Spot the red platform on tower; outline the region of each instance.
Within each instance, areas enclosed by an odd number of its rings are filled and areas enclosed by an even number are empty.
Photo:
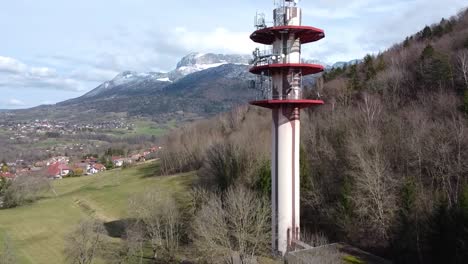
[[[298,26],[288,25],[286,26],[281,26],[271,27],[260,29],[254,32],[250,37],[254,42],[267,45],[271,45],[280,35],[284,33],[295,34],[296,38],[300,39],[301,44],[303,44],[317,41],[325,37],[324,30],[313,27],[307,26]]]
[[[270,64],[257,66],[252,67],[249,71],[254,74],[262,74],[262,72],[268,71],[270,72],[288,70],[292,68],[301,70],[303,76],[313,74],[319,73],[324,71],[324,67],[321,65],[316,64],[296,63],[274,63]]]
[[[290,105],[301,109],[310,107],[318,105],[323,105],[324,101],[320,100],[300,99],[280,99],[276,100],[261,100],[248,102],[252,105],[256,105],[257,106],[271,109],[278,108],[285,105]]]

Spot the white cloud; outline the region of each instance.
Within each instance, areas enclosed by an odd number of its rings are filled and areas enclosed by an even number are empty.
[[[201,31],[179,27],[176,33],[175,33],[166,37],[172,40],[174,45],[177,45],[184,50],[189,51],[230,53],[241,54],[250,53],[256,46],[249,38],[251,32],[244,32],[232,31],[226,28],[218,27],[211,31]]]
[[[9,101],[8,99],[7,105],[17,107],[21,106],[25,106],[26,105],[23,101],[16,99],[10,99]]]
[[[466,5],[466,0],[448,0],[444,1],[428,0],[398,0],[394,1],[372,0],[321,0],[306,4],[303,0],[304,23],[322,26],[326,34],[326,38],[316,43],[304,47],[304,56],[315,58],[331,63],[341,60],[349,60],[357,58],[362,58],[365,54],[381,52],[389,48],[394,44],[401,42],[408,36],[414,34],[426,25],[439,22],[442,17],[447,18],[455,14]]]
[[[19,61],[13,58],[0,56],[0,74],[1,72],[12,73],[21,73],[27,70],[27,66]]]
[[[31,67],[29,71],[29,72],[32,76],[43,77],[52,77],[56,76],[56,71],[53,69],[52,69],[45,67]]]
[[[33,88],[50,89],[72,91],[85,91],[89,89],[84,81],[88,80],[80,80],[80,79],[62,75],[58,75],[56,70],[48,67],[40,67],[30,66],[16,59],[9,57],[0,56],[0,87],[17,88],[21,89],[26,88]]]

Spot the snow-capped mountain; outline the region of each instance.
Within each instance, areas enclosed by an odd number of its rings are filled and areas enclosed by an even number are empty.
[[[244,104],[256,96],[256,91],[249,89],[249,84],[256,77],[248,72],[250,56],[246,55],[232,55],[191,53],[180,60],[175,69],[169,72],[154,72],[142,73],[127,71],[121,73],[111,80],[105,82],[83,96],[56,104],[56,108],[73,109],[78,112],[88,111],[126,113],[130,115],[149,115],[154,116],[180,112],[191,113],[197,116],[204,116],[228,110],[234,105]],[[307,76],[304,80],[304,84],[311,87],[314,82],[314,76]],[[306,62],[324,64],[318,61],[310,60]]]
[[[362,60],[358,60],[344,61],[340,61],[332,64],[328,64],[319,60],[311,59],[307,60],[303,60],[303,62],[307,63],[316,64],[322,65],[326,70],[330,70],[334,68],[340,68],[346,65],[353,65],[362,62]]]
[[[326,67],[327,70],[335,68],[341,68],[345,66],[346,65],[348,66],[360,63],[363,60],[359,60],[355,59],[357,60],[352,60],[347,62],[343,61],[337,62],[332,65]]]
[[[96,88],[81,97],[82,98],[91,98],[97,96],[103,96],[107,95],[109,98],[113,98],[117,96],[129,93],[141,92],[161,88],[171,82],[166,73],[157,73],[153,72],[145,73],[139,73],[130,71],[126,71],[117,75],[114,79],[105,82]]]
[[[172,71],[167,73],[159,72],[140,73],[131,71],[126,71],[119,74],[113,79],[105,82],[93,90],[81,97],[82,98],[89,98],[99,96],[106,96],[108,99],[118,97],[129,93],[134,94],[138,93],[156,91],[188,75],[198,72],[228,64],[241,65],[247,65],[250,58],[248,55],[230,55],[207,53],[209,54],[195,53],[191,53],[184,57],[177,63],[177,67]]]
[[[230,55],[207,53],[208,54],[200,53],[191,53],[181,59],[177,64],[176,69],[168,73],[168,76],[170,80],[174,81],[189,74],[190,74],[208,69],[218,67],[222,65],[228,64],[249,65],[250,55]]]

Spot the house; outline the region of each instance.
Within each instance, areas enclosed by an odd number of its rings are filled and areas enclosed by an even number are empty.
[[[16,178],[16,175],[9,172],[0,172],[0,178],[4,178],[8,180],[12,180]]]
[[[75,163],[73,167],[73,170],[75,174],[75,176],[80,176],[85,174],[89,174],[89,169],[90,171],[91,167],[88,163],[82,162],[80,163]]]
[[[87,171],[88,176],[89,175],[91,175],[99,173],[99,172],[96,168],[92,167]]]
[[[87,159],[80,161],[83,163],[87,163],[91,164],[96,163],[98,162],[97,158],[93,157],[88,157],[90,158],[85,158]]]
[[[104,165],[97,163],[95,164],[93,164],[88,171],[89,174],[96,174],[98,173],[106,170],[106,167]]]
[[[68,166],[68,165],[58,162],[56,162],[52,164],[47,168],[47,174],[49,178],[57,179],[61,179],[65,176],[69,174],[71,170]]]
[[[124,163],[125,159],[124,159],[120,157],[112,157],[112,161],[115,167],[122,167]]]
[[[136,155],[132,155],[130,159],[131,159],[132,162],[144,162],[146,160],[144,155],[138,154],[134,154]]]
[[[74,164],[74,167],[83,169],[83,171],[87,171],[91,168],[91,164],[90,166],[89,164],[85,162],[80,162],[82,163],[78,163]]]
[[[46,163],[47,162],[41,161],[37,161],[39,162],[35,162],[34,165],[33,163],[34,167],[44,167]]]
[[[107,169],[103,164],[97,163],[93,165],[93,169],[94,168],[100,172],[102,172],[106,170]]]
[[[139,155],[141,154],[135,154],[130,157],[132,161],[136,162],[137,161],[139,160],[141,156]]]
[[[58,157],[54,157],[50,158],[47,162],[46,160],[46,166],[49,166],[55,163],[61,163],[68,164],[69,162],[69,158],[64,156],[60,156]]]
[[[62,178],[61,173],[59,167],[60,164],[58,163],[53,163],[47,167],[47,176],[50,178],[56,179],[60,179]]]
[[[61,176],[65,176],[69,174],[71,172],[71,168],[68,165],[64,164],[61,163],[58,168],[59,168]]]

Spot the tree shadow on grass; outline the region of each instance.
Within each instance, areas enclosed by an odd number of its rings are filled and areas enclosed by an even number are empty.
[[[108,236],[112,237],[113,238],[124,238],[126,235],[126,231],[129,226],[133,225],[138,221],[135,219],[122,219],[118,220],[104,223],[104,226],[107,232]]]
[[[161,176],[161,167],[160,162],[153,162],[145,166],[140,166],[142,167],[138,168],[138,172],[141,178],[148,178]]]

